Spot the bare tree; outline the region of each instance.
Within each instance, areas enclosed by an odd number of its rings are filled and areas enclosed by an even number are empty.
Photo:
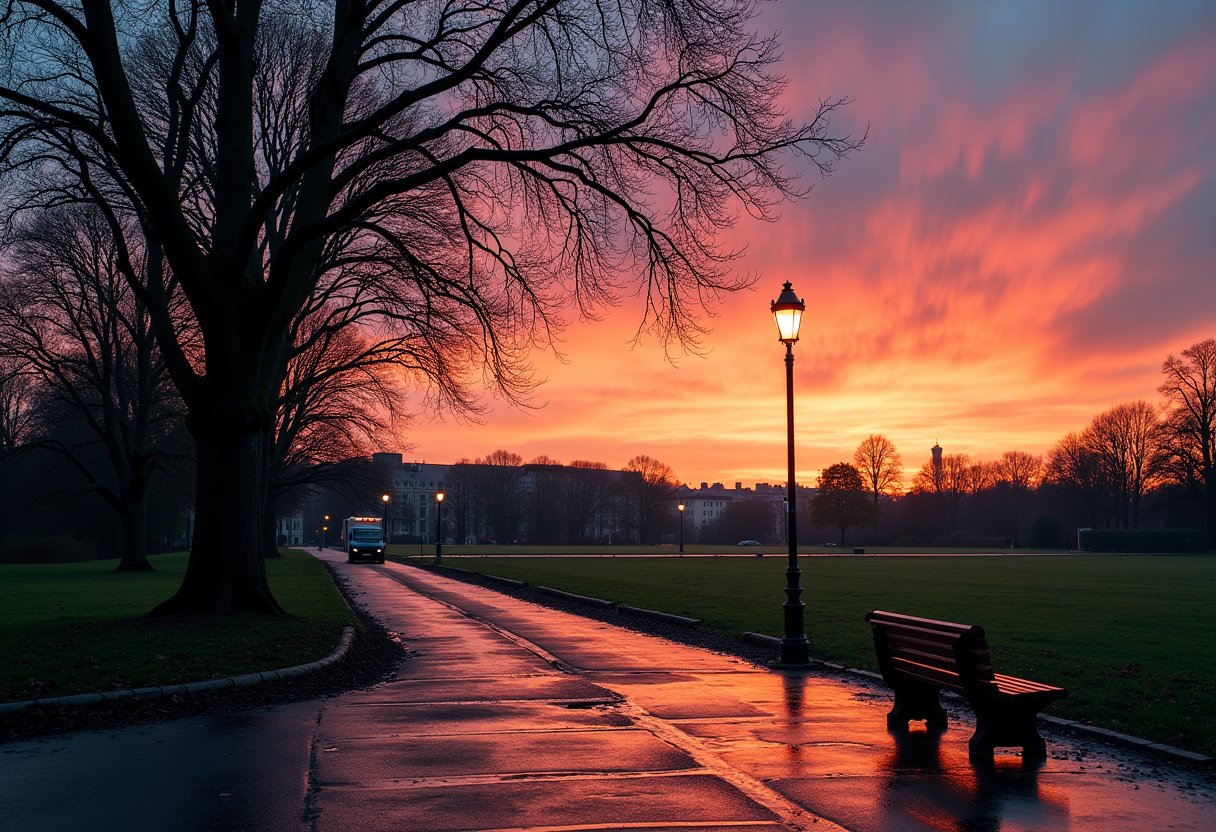
[[[958,531],[962,507],[965,498],[976,490],[976,486],[982,475],[980,464],[973,464],[968,454],[943,454],[940,468],[931,461],[925,463],[915,477],[913,487],[915,492],[935,495],[948,533]]]
[[[1216,339],[1209,338],[1194,344],[1182,352],[1181,358],[1170,354],[1163,363],[1162,372],[1165,379],[1157,389],[1165,398],[1166,413],[1163,426],[1165,441],[1167,472],[1190,491],[1200,495],[1204,506],[1208,550],[1216,549]]]
[[[81,444],[62,441],[48,432],[34,445],[52,451],[72,465],[90,489],[102,497],[120,517],[122,533],[120,570],[151,570],[147,555],[147,500],[150,477],[168,449],[157,441],[183,413],[151,331],[150,315],[130,287],[137,280],[123,270],[141,267],[141,263],[121,255],[101,212],[80,207],[50,211],[25,228],[9,249],[17,266],[0,287],[0,325],[6,332],[0,351],[10,362],[20,362],[39,379],[44,396],[79,415],[88,429],[88,441]],[[178,308],[169,309],[184,335],[190,327]],[[92,459],[95,445],[102,449],[106,469],[98,470]]]
[[[1161,449],[1162,429],[1154,408],[1143,400],[1116,406],[1096,416],[1083,434],[1084,440],[1100,461],[1104,475],[1111,488],[1116,527],[1134,529],[1139,528],[1141,503],[1144,493],[1159,477],[1162,459]]]
[[[893,443],[883,435],[871,434],[862,441],[854,453],[854,465],[860,474],[867,489],[872,496],[873,502],[877,504],[881,495],[898,496],[902,491],[902,461]]]
[[[591,539],[590,530],[596,525],[595,520],[602,515],[611,487],[607,465],[601,462],[574,459],[564,471],[561,507],[562,525],[565,533],[563,543],[584,543]]]
[[[371,468],[351,462],[391,445],[402,422],[400,369],[421,364],[405,355],[414,345],[406,338],[372,342],[343,318],[351,309],[331,310],[321,307],[295,321],[293,344],[277,408],[272,458],[269,468],[265,555],[278,556],[273,521],[276,509],[316,487],[330,487],[352,494],[376,487],[370,479]],[[416,374],[426,376],[426,369]]]
[[[1021,451],[1011,451],[1003,454],[1001,458],[995,462],[995,472],[998,482],[1005,483],[1015,490],[1023,493],[1033,491],[1038,485],[1042,476],[1043,462],[1041,457]]]
[[[0,350],[0,460],[12,453],[27,441],[34,421],[35,381],[25,362],[5,357]]]
[[[638,475],[629,481],[628,489],[632,492],[629,496],[632,504],[636,529],[639,543],[657,540],[663,507],[669,502],[678,484],[672,467],[647,455],[637,455],[626,463],[624,470]]]
[[[559,541],[561,532],[558,522],[560,514],[559,502],[564,468],[558,460],[543,454],[527,463],[526,468],[529,475],[530,488],[528,492],[528,529],[527,538],[530,543],[551,544]]]
[[[1070,432],[1056,444],[1050,452],[1045,467],[1045,480],[1064,489],[1073,495],[1079,504],[1083,516],[1090,527],[1100,527],[1103,513],[1109,506],[1108,498],[1109,484],[1100,458],[1081,433]]]
[[[517,538],[521,526],[523,499],[522,487],[523,481],[523,458],[518,454],[501,449],[490,453],[486,457],[475,460],[474,465],[479,467],[479,485],[489,527],[498,542],[509,543]]]
[[[1025,507],[1031,496],[1040,483],[1043,469],[1043,462],[1041,457],[1021,451],[1011,451],[1003,454],[1001,458],[994,463],[993,469],[997,485],[1008,491],[1008,513],[1010,525],[1010,535],[1015,544],[1021,532],[1024,518]]]
[[[6,515],[10,504],[10,457],[26,443],[33,427],[36,395],[36,381],[23,362],[5,358],[0,352],[0,536],[8,532],[10,524]]]
[[[328,269],[361,260],[378,292],[367,316],[390,328],[405,317],[397,303],[404,290],[421,301],[437,331],[476,350],[487,377],[510,396],[520,350],[547,339],[569,312],[593,316],[628,287],[640,289],[646,309],[639,331],[655,331],[666,343],[697,344],[699,306],[743,285],[716,233],[734,222],[739,209],[768,220],[779,202],[805,192],[784,161],[794,159],[824,174],[861,142],[827,132],[841,99],[823,100],[801,125],[779,111],[778,42],[754,32],[755,0],[587,0],[491,0],[470,4],[344,0],[296,9],[262,2],[120,5],[29,0],[6,4],[0,14],[0,159],[11,204],[33,212],[56,203],[90,200],[102,207],[118,240],[133,217],[186,295],[207,347],[201,363],[190,361],[167,312],[166,270],[153,268],[132,287],[151,315],[165,361],[185,403],[198,457],[197,521],[189,566],[180,591],[158,610],[277,610],[262,564],[264,513],[277,400],[291,347],[291,322],[323,285]]]

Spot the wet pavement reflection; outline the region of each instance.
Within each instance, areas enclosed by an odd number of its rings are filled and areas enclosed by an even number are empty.
[[[1216,793],[1210,773],[1189,772],[1124,751],[1048,734],[1049,760],[1025,765],[1015,750],[1002,750],[991,763],[972,763],[966,751],[972,728],[966,713],[953,711],[947,731],[887,731],[888,690],[850,677],[773,669],[534,605],[410,566],[338,566],[357,598],[401,636],[413,654],[393,682],[324,703],[315,739],[317,763],[311,781],[314,828],[319,831],[356,829],[546,830],[778,830],[782,829],[915,830],[1216,830]]]

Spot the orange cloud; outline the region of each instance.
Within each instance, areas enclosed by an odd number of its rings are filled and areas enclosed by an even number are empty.
[[[799,480],[810,483],[823,467],[848,458],[867,433],[884,433],[896,443],[911,474],[938,440],[950,451],[991,459],[1010,449],[1039,453],[1113,403],[1154,398],[1161,359],[1201,338],[1216,335],[1216,156],[1216,8],[1182,3],[1163,16],[1135,9],[1090,30],[1091,18],[1106,9],[1051,9],[1061,20],[1017,21],[1018,4],[905,9],[880,3],[819,11],[812,21],[793,4],[776,4],[768,13],[784,31],[790,79],[786,106],[795,115],[821,96],[847,94],[855,99],[841,123],[871,130],[868,146],[774,224],[740,223],[727,243],[747,245],[740,269],[764,274],[756,289],[724,299],[704,358],[689,357],[672,367],[654,344],[628,348],[641,311],[628,305],[597,323],[573,325],[563,346],[568,364],[538,356],[547,406],[530,414],[496,406],[480,426],[420,423],[411,435],[417,457],[441,463],[506,447],[527,457],[592,458],[617,467],[639,452],[664,459],[687,481],[784,481],[784,354],[766,306],[787,278],[808,303],[802,340],[795,349]]]

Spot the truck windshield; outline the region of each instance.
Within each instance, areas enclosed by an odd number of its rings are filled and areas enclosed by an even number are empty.
[[[372,527],[357,527],[350,530],[350,534],[351,540],[363,542],[379,542],[382,538],[382,533],[380,529]]]

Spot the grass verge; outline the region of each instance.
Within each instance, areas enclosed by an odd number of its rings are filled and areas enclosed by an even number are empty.
[[[811,558],[800,562],[812,655],[857,667],[877,669],[864,613],[875,608],[984,625],[998,671],[1069,688],[1069,698],[1052,706],[1049,712],[1209,754],[1216,754],[1216,560],[1204,556],[946,557],[864,557]],[[752,631],[781,636],[785,560],[779,558],[595,559],[468,558],[454,563],[462,568],[701,619],[709,627],[737,633]]]
[[[292,617],[279,619],[256,615],[146,617],[148,611],[179,588],[186,566],[186,554],[154,555],[155,573],[115,573],[115,560],[59,565],[0,565],[0,654],[7,659],[0,668],[0,702],[131,687],[166,685],[223,677],[310,662],[331,652],[344,626],[357,623],[321,562],[302,553],[290,551],[284,558],[266,562],[271,591]]]

